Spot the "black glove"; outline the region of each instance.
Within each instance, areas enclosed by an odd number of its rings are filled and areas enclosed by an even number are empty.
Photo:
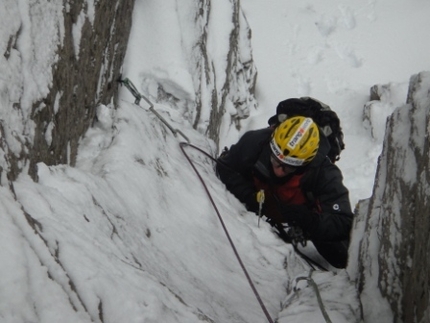
[[[289,237],[294,245],[296,246],[300,243],[304,248],[307,244],[307,239],[304,232],[303,231],[300,227],[296,226],[292,227],[289,227],[288,231],[287,232],[288,237]]]
[[[282,222],[286,222],[291,226],[300,226],[303,230],[307,231],[313,227],[312,223],[316,220],[312,210],[308,206],[304,205],[282,205],[280,208],[280,212],[282,215]]]
[[[272,193],[268,192],[269,193],[266,193],[264,205],[263,210],[263,214],[270,220],[266,221],[269,222],[272,226],[277,223],[279,224],[283,222],[283,218],[281,213],[280,211],[279,204],[275,197],[274,197]]]
[[[307,236],[300,227],[296,226],[282,225],[284,224],[274,222],[272,219],[265,220],[268,222],[274,227],[275,231],[282,240],[287,243],[290,243],[296,246],[300,244],[304,247],[306,246],[308,237]]]

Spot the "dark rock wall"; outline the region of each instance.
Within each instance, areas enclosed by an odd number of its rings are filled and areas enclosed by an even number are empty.
[[[430,72],[423,72],[412,77],[410,83],[407,104],[395,110],[388,121],[383,151],[379,160],[374,190],[370,201],[361,249],[359,264],[361,271],[358,285],[361,291],[377,288],[388,303],[393,313],[393,322],[430,322],[430,186],[430,149],[429,145],[430,125]],[[378,286],[370,287],[371,281],[378,281]],[[365,313],[375,310],[363,308]]]
[[[29,173],[34,179],[36,172],[35,166],[39,161],[51,165],[67,163],[74,166],[79,140],[94,120],[96,107],[100,104],[116,104],[118,85],[116,81],[119,77],[126,49],[130,31],[134,0],[125,0],[95,1],[94,6],[94,13],[87,14],[90,8],[85,0],[65,0],[63,12],[64,22],[64,37],[57,51],[58,59],[56,65],[52,66],[53,80],[47,95],[33,103],[30,117],[35,123],[35,130],[31,140],[26,140],[20,154],[9,154],[7,176],[9,180],[14,180],[21,171],[23,164],[29,163]],[[79,51],[75,54],[73,28],[83,16],[85,17],[82,25]],[[52,129],[52,140],[47,141],[45,135]],[[3,149],[8,153],[7,142],[2,142]],[[20,109],[20,103],[16,103],[15,109]],[[90,15],[94,21],[89,20]]]
[[[422,73],[412,77],[407,102],[411,104],[411,145],[414,158],[417,164],[415,170],[416,182],[408,186],[403,199],[405,211],[401,214],[403,223],[405,223],[403,236],[405,237],[400,248],[404,253],[404,263],[402,268],[404,272],[402,284],[403,290],[402,309],[404,322],[430,322],[430,73]]]
[[[12,103],[10,91],[6,109],[14,110],[16,115],[8,118],[22,118],[22,129],[7,128],[8,121],[0,122],[1,146],[4,152],[0,164],[0,173],[12,181],[25,169],[36,180],[36,163],[43,162],[48,165],[65,164],[74,165],[80,139],[94,120],[96,107],[100,104],[115,105],[117,98],[118,80],[129,37],[134,0],[97,1],[93,2],[64,0],[63,6],[57,3],[48,4],[35,2],[28,7],[28,15],[32,24],[37,25],[30,37],[43,30],[41,15],[48,6],[55,8],[59,21],[46,25],[51,28],[58,28],[58,38],[49,49],[56,54],[55,64],[48,66],[45,61],[46,74],[52,73],[52,80],[33,96],[25,94],[24,106],[21,98]],[[185,37],[187,42],[183,49],[185,56],[190,58],[188,67],[194,81],[194,100],[177,98],[160,84],[158,102],[172,104],[184,111],[183,116],[199,131],[218,143],[223,127],[240,129],[242,120],[248,117],[251,110],[257,106],[254,94],[257,72],[252,58],[251,31],[238,1],[231,1],[231,12],[213,12],[211,0],[204,0],[196,2],[187,2],[178,12],[178,17],[182,24],[187,26],[187,32],[194,30],[192,42],[188,42],[189,34]],[[8,60],[20,39],[29,37],[27,17],[22,17],[25,33],[17,25],[3,55]],[[221,13],[222,19],[230,23],[229,40],[227,44],[217,44],[219,32],[214,27]],[[31,48],[17,49],[19,60],[26,55],[22,50],[44,52],[40,42]],[[225,53],[211,53],[208,49],[214,46],[225,49]],[[38,66],[38,58],[34,58],[33,66]],[[191,14],[183,16],[184,9]],[[225,60],[218,58],[220,54],[224,56]],[[17,6],[15,12],[20,13]],[[194,22],[189,18],[194,16]]]
[[[255,86],[257,75],[256,69],[250,53],[251,49],[251,31],[240,8],[239,1],[233,2],[232,18],[233,26],[229,38],[230,42],[229,51],[227,54],[227,65],[225,81],[221,90],[220,98],[214,95],[212,97],[210,119],[206,133],[212,139],[218,144],[222,119],[226,112],[226,104],[233,104],[235,112],[229,114],[231,124],[240,130],[240,120],[248,118],[250,109],[256,107],[256,102],[254,98]],[[243,39],[247,40],[248,47],[243,47]],[[201,120],[195,119],[195,125]]]
[[[250,114],[251,109],[255,108],[257,104],[254,96],[257,71],[252,57],[251,36],[251,31],[244,15],[240,7],[240,0],[230,1],[231,10],[225,12],[228,16],[222,16],[223,21],[219,22],[215,19],[220,12],[215,13],[212,5],[213,1],[209,0],[203,0],[195,3],[195,7],[190,7],[189,11],[195,12],[193,28],[196,32],[196,36],[190,48],[184,48],[184,55],[191,58],[192,62],[189,69],[193,79],[195,95],[195,100],[189,104],[188,110],[191,117],[190,121],[193,127],[213,140],[218,145],[223,122],[229,123],[224,127],[233,127],[240,129],[240,121],[247,118]],[[220,30],[213,27],[221,23],[225,24],[225,18],[230,24],[231,28],[228,35],[229,43],[225,44],[208,44],[215,39],[214,35],[220,34]],[[211,52],[208,48],[219,47],[223,48],[227,50],[223,55],[225,62]],[[221,62],[225,67],[220,68]],[[190,25],[188,21],[183,25]],[[184,19],[179,16],[179,20]]]

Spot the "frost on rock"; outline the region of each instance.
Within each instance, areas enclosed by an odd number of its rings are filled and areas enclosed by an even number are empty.
[[[129,47],[138,47],[139,51],[128,50],[126,59],[133,59],[136,55],[143,63],[140,71],[126,70],[124,76],[129,78],[151,102],[170,106],[174,110],[178,111],[181,117],[191,124],[193,128],[206,135],[218,145],[221,138],[231,130],[238,132],[241,127],[241,120],[246,119],[257,105],[254,93],[257,73],[252,54],[251,43],[251,31],[238,1],[182,1],[180,7],[176,7],[170,2],[166,2],[161,6],[157,5],[136,7],[155,27],[150,30],[139,30],[139,40],[132,39],[137,44]],[[147,46],[153,43],[154,36],[158,39],[152,47]],[[179,25],[179,28],[170,28],[171,25]]]
[[[430,114],[430,72],[423,72],[411,77],[406,105],[395,110],[388,120],[382,155],[380,156],[373,194],[370,201],[359,258],[359,264],[361,271],[358,275],[358,285],[360,290],[366,322],[393,322],[392,314],[395,322],[429,322],[430,294],[430,256],[428,247],[430,242],[430,220],[428,215],[430,174],[429,124]],[[380,295],[380,310],[375,310],[375,306],[367,301],[371,295]]]
[[[4,54],[0,58],[0,69],[8,82],[0,81],[0,131],[3,138],[2,144],[1,177],[14,181],[22,171],[27,172],[35,179],[37,175],[37,163],[42,162],[48,165],[67,164],[74,165],[80,139],[93,122],[97,106],[117,101],[117,80],[119,76],[131,26],[131,16],[134,0],[106,2],[100,2],[95,6],[93,0],[67,1],[25,1],[21,4],[8,0],[2,2],[2,21],[0,25],[0,48]]]
[[[383,141],[386,128],[386,121],[396,108],[405,104],[406,100],[408,83],[390,83],[383,85],[376,85],[371,88],[370,93],[370,101],[365,104],[363,113],[364,127],[370,132],[372,137],[379,143]]]

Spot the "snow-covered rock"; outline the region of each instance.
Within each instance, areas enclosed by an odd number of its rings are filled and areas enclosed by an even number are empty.
[[[126,61],[128,67],[124,71],[124,75],[134,82],[139,91],[153,102],[168,105],[174,109],[196,129],[207,136],[218,144],[220,139],[220,132],[224,136],[230,132],[237,133],[241,126],[241,120],[246,119],[257,105],[254,94],[257,73],[252,56],[251,31],[238,1],[202,1],[182,0],[179,7],[175,1],[164,1],[161,5],[159,1],[137,1],[131,40],[127,54]],[[138,71],[129,62],[140,62]],[[152,27],[147,29],[148,23]],[[157,42],[151,42],[155,38]]]
[[[384,141],[384,148],[379,160],[373,193],[368,208],[363,202],[361,214],[365,214],[365,228],[355,233],[363,233],[363,239],[360,247],[358,281],[363,306],[365,322],[417,322],[424,323],[430,321],[430,256],[429,252],[430,236],[429,200],[430,174],[430,72],[421,72],[411,78],[406,104],[397,108],[389,118]],[[379,303],[375,304],[375,299],[379,299]]]
[[[74,165],[80,139],[94,121],[97,106],[101,104],[110,105],[117,101],[118,91],[117,80],[120,74],[131,28],[131,17],[134,0],[101,2],[87,1],[25,1],[19,2],[6,0],[1,3],[0,44],[1,51],[0,66],[2,73],[0,81],[0,127],[3,139],[1,146],[3,153],[0,162],[4,179],[14,180],[22,170],[30,173],[35,179],[37,162],[43,162],[49,165],[62,164]]]
[[[241,122],[256,106],[254,92],[257,73],[252,56],[251,31],[237,1],[171,1],[144,0],[110,1],[24,1],[2,0],[0,25],[0,171],[0,242],[0,319],[6,323],[99,322],[263,322],[264,316],[207,197],[179,148],[177,138],[153,115],[135,105],[126,90],[118,91],[117,79],[122,71],[172,125],[181,129],[195,144],[216,156],[222,137],[240,133]],[[358,322],[363,315],[365,323],[398,321],[423,323],[429,320],[429,243],[428,196],[429,178],[428,109],[429,74],[421,73],[412,79],[407,105],[395,110],[390,118],[373,197],[359,204],[353,235],[351,257],[347,271],[312,273],[325,307],[334,322]],[[321,307],[307,277],[310,266],[277,237],[266,222],[260,222],[227,192],[214,173],[212,161],[190,148],[192,158],[202,173],[255,285],[270,315],[280,322],[322,321]],[[392,110],[384,110],[384,118],[377,112],[369,114],[368,125],[376,140],[383,140],[382,126]],[[333,34],[334,20],[321,18],[316,25],[320,35],[327,37]],[[358,69],[363,62],[348,51],[341,50],[342,57]],[[397,106],[397,100],[381,87],[378,91],[383,102]],[[311,51],[310,64],[323,59]],[[355,26],[349,18],[348,31]],[[297,69],[292,74],[302,81]]]

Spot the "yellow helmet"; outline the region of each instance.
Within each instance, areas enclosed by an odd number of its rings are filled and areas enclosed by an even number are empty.
[[[278,126],[273,133],[271,142],[270,143],[271,149],[275,156],[283,163],[293,166],[302,166],[308,163],[316,156],[319,146],[320,139],[318,126],[314,123],[312,119],[300,116],[296,116],[287,119]]]

